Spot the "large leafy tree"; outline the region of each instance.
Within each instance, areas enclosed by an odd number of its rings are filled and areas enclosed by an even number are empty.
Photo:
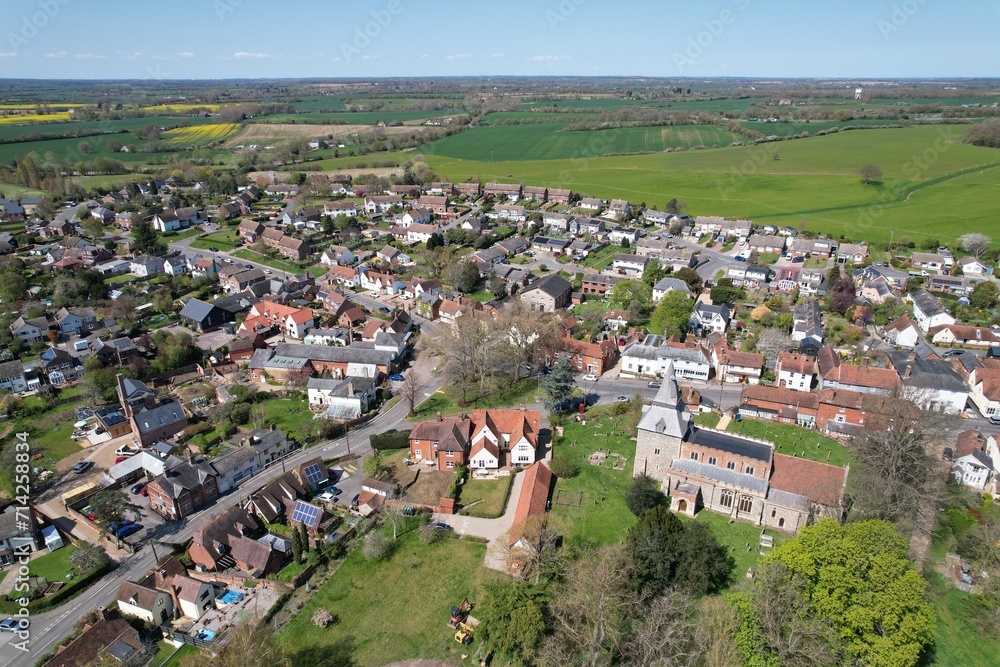
[[[665,506],[659,506],[645,513],[630,530],[627,540],[627,548],[633,562],[633,584],[638,591],[658,593],[670,586],[677,586],[695,595],[701,595],[716,592],[727,584],[735,564],[732,559],[703,523],[684,523]]]
[[[626,494],[626,506],[637,516],[641,516],[652,509],[665,503],[665,497],[661,490],[661,483],[649,475],[641,474],[634,478]]]
[[[159,238],[158,234],[148,222],[142,221],[133,225],[132,230],[132,236],[136,246],[136,252],[142,254],[155,252],[157,249]]]
[[[500,654],[522,662],[529,657],[540,641],[545,631],[544,606],[544,594],[542,589],[524,582],[511,583],[505,580],[494,579],[485,584],[485,596],[475,612],[481,623],[479,637],[485,645]]]
[[[652,333],[660,335],[665,334],[669,336],[674,335],[679,335],[684,331],[694,306],[693,301],[685,294],[679,291],[673,290],[667,292],[651,316],[649,328]]]
[[[970,306],[979,310],[989,310],[996,307],[1000,293],[997,286],[994,282],[982,282],[975,287],[970,296]]]
[[[609,294],[609,303],[613,309],[628,309],[631,304],[637,301],[642,308],[648,308],[651,302],[652,296],[652,287],[641,280],[622,280],[615,284]]]
[[[908,667],[918,663],[925,647],[932,641],[935,625],[934,611],[925,598],[926,583],[907,558],[907,542],[893,525],[885,521],[873,520],[841,525],[831,520],[822,520],[817,524],[803,529],[799,536],[780,545],[773,552],[770,560],[783,566],[789,578],[800,577],[816,616],[828,619],[835,625],[849,657],[872,667]]]

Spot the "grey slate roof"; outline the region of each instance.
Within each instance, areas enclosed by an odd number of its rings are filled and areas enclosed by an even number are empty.
[[[19,359],[0,363],[0,381],[3,381],[23,375],[24,371],[22,363]]]
[[[532,284],[532,286],[525,291],[530,291],[538,289],[550,296],[556,298],[572,290],[571,284],[562,277],[557,274],[550,274]]]
[[[759,478],[716,466],[703,463],[689,459],[673,458],[670,465],[671,469],[709,479],[713,479],[731,486],[735,486],[762,493],[768,488],[768,480]]]
[[[314,360],[335,363],[356,363],[380,365],[386,366],[392,363],[396,355],[390,351],[371,349],[366,349],[353,345],[345,347],[308,345],[302,344],[280,343],[275,346],[274,353],[278,356]]]
[[[644,413],[638,425],[638,429],[684,439],[690,427],[691,413],[680,397],[672,362],[669,362],[665,374],[665,378],[652,403]]]
[[[689,442],[702,446],[731,453],[748,458],[752,458],[765,462],[770,462],[773,454],[773,449],[771,445],[761,442],[754,441],[740,436],[710,429],[694,428],[689,438]]]
[[[690,288],[688,284],[682,280],[676,278],[664,277],[654,285],[654,290],[663,291],[677,290],[690,295]]]
[[[145,433],[187,419],[183,410],[179,402],[173,401],[152,409],[142,411],[134,416],[137,425],[140,433]]]

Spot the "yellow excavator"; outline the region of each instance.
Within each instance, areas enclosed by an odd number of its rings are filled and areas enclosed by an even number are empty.
[[[479,620],[469,614],[474,606],[467,597],[457,606],[453,606],[451,612],[451,617],[448,626],[456,630],[454,637],[455,641],[461,644],[466,645],[472,642],[475,629],[480,625]]]

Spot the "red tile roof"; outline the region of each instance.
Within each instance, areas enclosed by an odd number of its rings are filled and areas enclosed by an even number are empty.
[[[777,363],[780,371],[809,375],[816,374],[816,358],[810,355],[792,353],[788,352],[780,352],[777,358]]]
[[[770,481],[771,488],[807,497],[813,502],[830,507],[835,507],[841,504],[844,486],[847,476],[847,469],[836,466],[778,453],[773,455],[773,469]]]
[[[510,545],[515,544],[523,535],[527,522],[530,518],[544,516],[552,481],[552,472],[539,460],[525,470],[521,490],[510,535]]]

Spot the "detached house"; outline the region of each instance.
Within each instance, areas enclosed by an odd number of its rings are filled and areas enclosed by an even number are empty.
[[[537,281],[521,292],[519,297],[522,302],[527,305],[530,311],[553,312],[569,305],[572,288],[570,283],[557,274],[553,273]]]
[[[445,418],[417,423],[410,435],[410,457],[416,461],[433,461],[439,470],[450,470],[467,463],[476,470],[493,470],[509,466],[526,466],[535,462],[539,455],[540,413],[536,411],[512,410],[474,410],[469,417]]]
[[[689,324],[694,330],[704,337],[710,333],[724,333],[728,328],[732,311],[727,304],[711,304],[699,302],[692,313]]]
[[[308,330],[315,326],[314,319],[311,311],[307,308],[296,308],[276,303],[267,299],[254,304],[240,328],[239,332],[245,331],[250,334],[256,333],[257,328],[268,329],[275,328],[279,330],[285,335],[297,339],[302,339]]]
[[[979,491],[986,489],[996,469],[996,463],[987,452],[987,441],[981,432],[974,430],[968,430],[959,434],[954,449],[954,456],[952,464],[952,474],[956,480],[963,484]]]
[[[910,294],[909,297],[912,303],[914,317],[918,326],[922,332],[927,333],[932,328],[943,325],[951,325],[956,323],[955,318],[943,310],[937,300],[924,290],[920,290]]]

